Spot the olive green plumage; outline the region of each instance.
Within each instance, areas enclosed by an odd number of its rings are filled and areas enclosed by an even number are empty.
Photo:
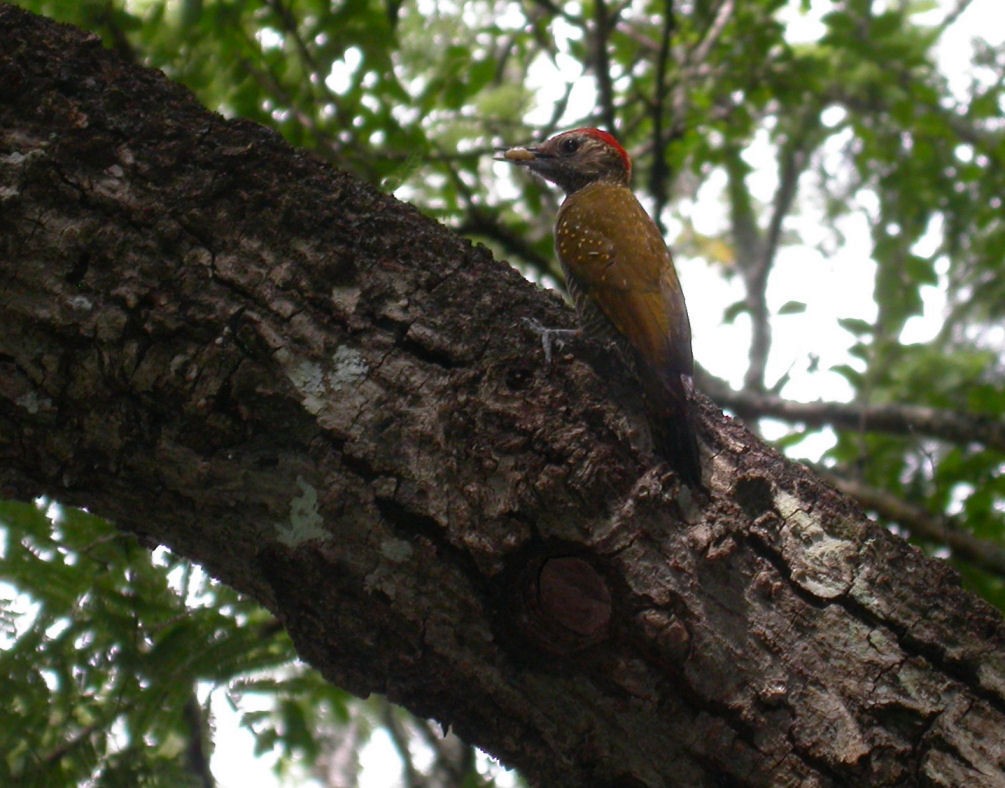
[[[582,325],[586,333],[615,343],[623,360],[640,383],[656,448],[692,486],[701,486],[701,472],[690,402],[693,368],[690,326],[683,294],[670,254],[661,233],[629,188],[632,162],[613,136],[595,129],[578,129],[555,136],[538,147],[512,149],[505,158],[528,168],[563,188],[568,194],[557,215],[555,234],[556,250]]]

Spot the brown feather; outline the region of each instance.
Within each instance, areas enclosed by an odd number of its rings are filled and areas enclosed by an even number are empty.
[[[700,467],[689,402],[693,363],[690,328],[685,302],[669,251],[659,231],[627,186],[599,181],[572,193],[561,206],[556,225],[556,250],[566,276],[567,284],[585,332],[602,340],[613,341],[626,365],[640,381],[657,452],[675,462],[688,483],[700,485]]]
[[[685,303],[670,253],[658,229],[630,190],[631,158],[611,134],[587,127],[558,134],[536,147],[512,148],[504,153],[504,159],[528,168],[561,187],[568,195],[559,211],[556,226],[556,249],[584,331],[603,340],[613,340],[623,361],[640,383],[656,451],[670,461],[689,485],[701,487],[701,468],[690,403],[693,367],[690,327]]]

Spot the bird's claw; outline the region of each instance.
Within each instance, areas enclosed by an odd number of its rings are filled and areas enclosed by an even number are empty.
[[[577,329],[564,329],[544,327],[536,318],[525,317],[521,320],[529,329],[540,336],[546,364],[550,365],[552,360],[552,349],[556,344],[560,349],[564,344],[565,340],[578,335],[581,332]]]

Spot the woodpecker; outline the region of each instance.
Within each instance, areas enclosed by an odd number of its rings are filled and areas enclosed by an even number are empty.
[[[528,169],[563,189],[566,195],[556,218],[555,247],[580,323],[586,335],[614,343],[620,358],[639,382],[656,451],[670,463],[689,486],[701,488],[701,469],[691,410],[693,363],[690,326],[683,294],[668,247],[659,230],[630,189],[632,162],[627,152],[611,134],[594,128],[579,128],[553,136],[538,146],[506,148],[501,158]]]

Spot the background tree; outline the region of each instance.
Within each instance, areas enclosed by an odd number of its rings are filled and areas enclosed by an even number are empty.
[[[791,450],[821,428],[836,436],[818,462],[882,519],[949,557],[979,591],[1002,606],[1001,494],[1002,400],[999,263],[1003,141],[1000,129],[1002,51],[978,41],[968,81],[953,85],[937,66],[936,49],[971,3],[961,2],[936,13],[911,3],[827,2],[812,35],[798,41],[793,25],[805,3],[757,2],[551,5],[273,2],[235,4],[205,1],[173,4],[41,3],[23,5],[98,31],[109,46],[190,86],[209,107],[274,126],[288,139],[382,186],[490,245],[536,278],[555,278],[549,236],[557,197],[544,186],[495,169],[488,155],[497,142],[540,139],[556,129],[587,123],[614,127],[636,157],[636,187],[668,229],[685,280],[705,262],[740,293],[717,302],[688,289],[691,310],[737,322],[748,342],[745,369],[724,368],[696,341],[698,363],[743,388],[736,391],[709,373],[700,385],[753,424],[765,416],[791,423],[779,440]],[[10,751],[40,753],[70,781],[89,771],[186,769],[205,776],[207,726],[195,677],[226,684],[254,669],[291,670],[289,644],[264,613],[160,552],[152,558],[92,518],[48,504],[35,509],[11,505],[3,515],[9,531],[3,574],[23,596],[4,610],[13,633],[9,674],[26,690],[22,729],[38,732]],[[810,244],[832,255],[865,227],[871,242],[871,269],[857,287],[874,290],[875,308],[842,317],[852,343],[839,363],[778,351],[778,335],[803,333],[813,324],[802,294],[790,292],[783,255],[792,248],[819,266]],[[289,753],[316,752],[334,729],[360,738],[382,722],[398,742],[407,742],[383,709],[369,710],[300,671],[296,683],[268,675],[242,679],[232,688],[277,692],[273,711],[248,716],[263,748],[277,744]],[[122,669],[121,657],[143,644],[159,648],[164,671],[139,682]],[[178,693],[191,713],[159,730],[155,713],[167,692]],[[918,343],[907,328],[925,312],[942,311],[941,329]],[[438,766],[465,772],[472,758],[443,748]],[[51,655],[51,670],[69,670],[62,682],[40,672],[37,651]],[[208,641],[220,644],[202,663],[181,660]],[[801,406],[787,397],[810,386],[819,402]],[[92,560],[105,569],[108,587],[95,594]],[[50,714],[80,723],[70,740]],[[121,737],[97,736],[118,720]],[[52,528],[43,511],[74,525]],[[140,752],[143,735],[160,745]]]

